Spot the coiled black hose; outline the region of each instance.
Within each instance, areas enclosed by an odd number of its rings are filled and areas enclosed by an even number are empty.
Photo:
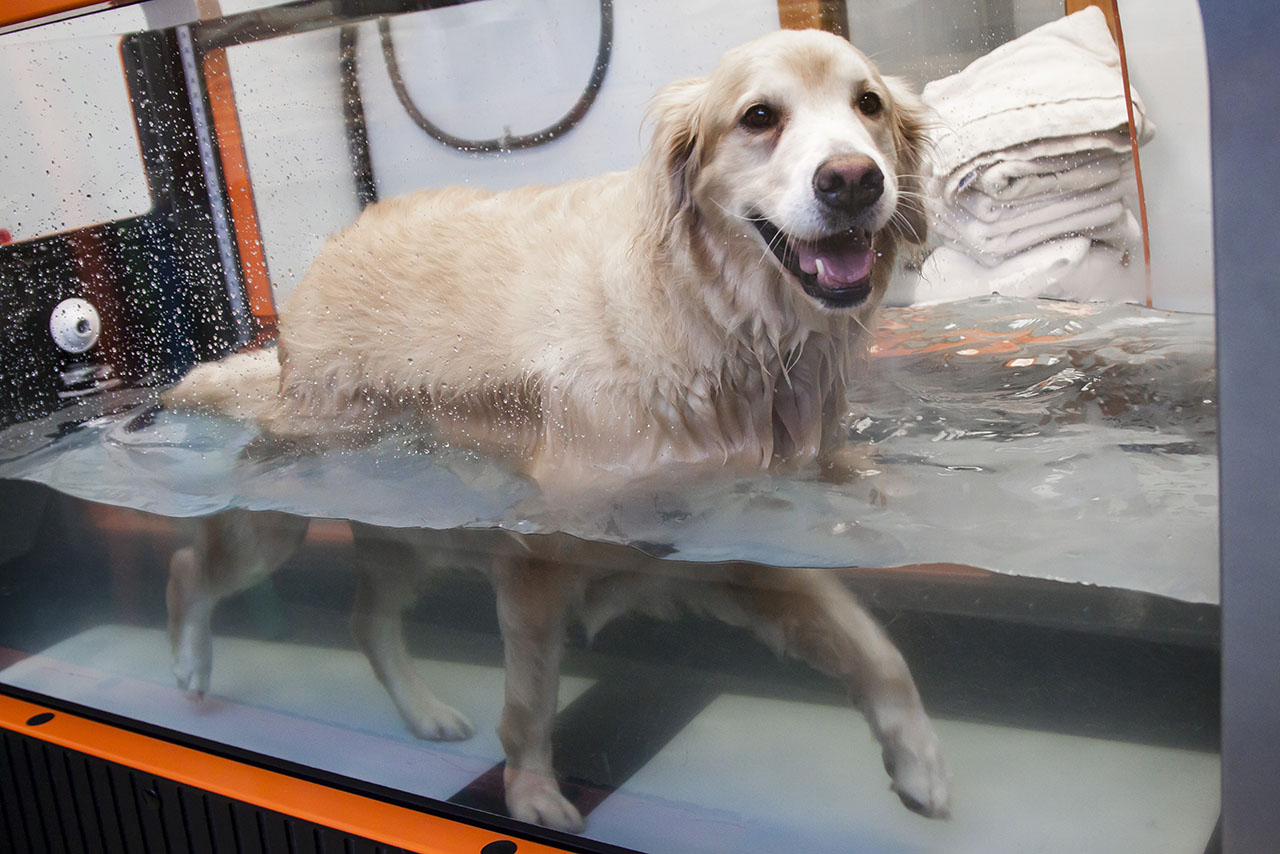
[[[411,98],[401,76],[390,29],[389,19],[385,17],[379,19],[378,23],[383,55],[394,90],[402,106],[414,122],[431,137],[442,144],[460,151],[475,153],[506,152],[532,148],[554,141],[574,128],[586,114],[598,94],[610,61],[613,36],[613,13],[612,0],[600,0],[601,25],[595,63],[586,87],[573,107],[554,124],[533,133],[482,140],[466,139],[446,132],[423,115]]]
[[[342,89],[343,108],[349,155],[356,187],[357,198],[362,210],[379,199],[372,170],[365,115],[359,89],[356,45],[358,37],[358,28],[352,24],[341,28],[339,43],[339,66]]]

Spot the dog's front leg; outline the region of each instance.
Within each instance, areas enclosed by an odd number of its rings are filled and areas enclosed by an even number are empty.
[[[522,554],[499,558],[494,574],[498,615],[504,643],[506,673],[505,702],[498,730],[506,755],[504,778],[507,808],[514,818],[576,833],[584,827],[580,812],[562,795],[553,770],[551,732],[557,707],[559,676],[570,592],[565,572],[555,564]]]
[[[432,570],[420,560],[409,545],[397,539],[395,532],[353,522],[357,570],[357,591],[350,623],[353,635],[410,731],[419,738],[446,741],[468,739],[475,731],[465,716],[435,696],[410,655],[405,636],[404,613],[418,599],[418,586]]]
[[[822,570],[789,570],[742,566],[731,578],[728,601],[710,609],[727,619],[752,629],[771,645],[841,679],[864,714],[882,749],[882,757],[894,790],[907,808],[931,818],[949,815],[949,781],[937,737],[923,707],[916,685],[902,656],[871,615],[864,610],[850,591],[836,578]]]

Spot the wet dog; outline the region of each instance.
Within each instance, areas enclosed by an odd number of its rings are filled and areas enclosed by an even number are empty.
[[[554,497],[652,476],[688,478],[710,469],[744,472],[817,465],[835,473],[844,465],[838,420],[900,244],[921,241],[925,228],[918,183],[924,119],[917,97],[842,39],[819,31],[783,31],[730,50],[709,77],[674,83],[661,91],[651,107],[652,142],[636,169],[556,186],[489,192],[466,188],[428,190],[378,203],[326,245],[282,312],[278,347],[199,366],[164,397],[167,404],[250,418],[275,439],[319,448],[360,444],[397,430],[504,459]],[[573,830],[582,822],[553,779],[550,739],[564,627],[575,616],[595,625],[634,607],[665,615],[685,608],[751,628],[773,645],[845,680],[881,744],[894,789],[910,808],[935,817],[948,812],[947,781],[935,736],[903,658],[845,588],[822,573],[736,566],[697,567],[593,553],[594,546],[562,536],[524,537],[496,532],[388,532],[356,525],[361,581],[353,624],[357,638],[413,732],[432,739],[469,736],[466,719],[430,694],[406,653],[400,619],[421,577],[452,552],[478,554],[496,589],[505,649],[507,688],[500,733],[506,753],[506,800],[514,817]],[[209,683],[209,614],[218,600],[271,572],[296,549],[307,526],[294,517],[233,511],[207,521],[195,545],[174,555],[169,599],[179,681],[198,693]]]

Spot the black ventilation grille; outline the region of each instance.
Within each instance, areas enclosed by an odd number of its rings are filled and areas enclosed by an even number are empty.
[[[70,854],[105,852],[124,854],[372,854],[398,854],[405,851],[175,782],[5,730],[0,730],[0,850],[17,854]]]

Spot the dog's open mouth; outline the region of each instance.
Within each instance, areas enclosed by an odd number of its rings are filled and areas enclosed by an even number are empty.
[[[859,228],[849,229],[816,241],[803,241],[791,239],[764,217],[755,217],[752,221],[770,249],[783,267],[797,279],[805,292],[831,308],[853,307],[864,303],[871,293],[871,273],[875,257],[869,232]]]

